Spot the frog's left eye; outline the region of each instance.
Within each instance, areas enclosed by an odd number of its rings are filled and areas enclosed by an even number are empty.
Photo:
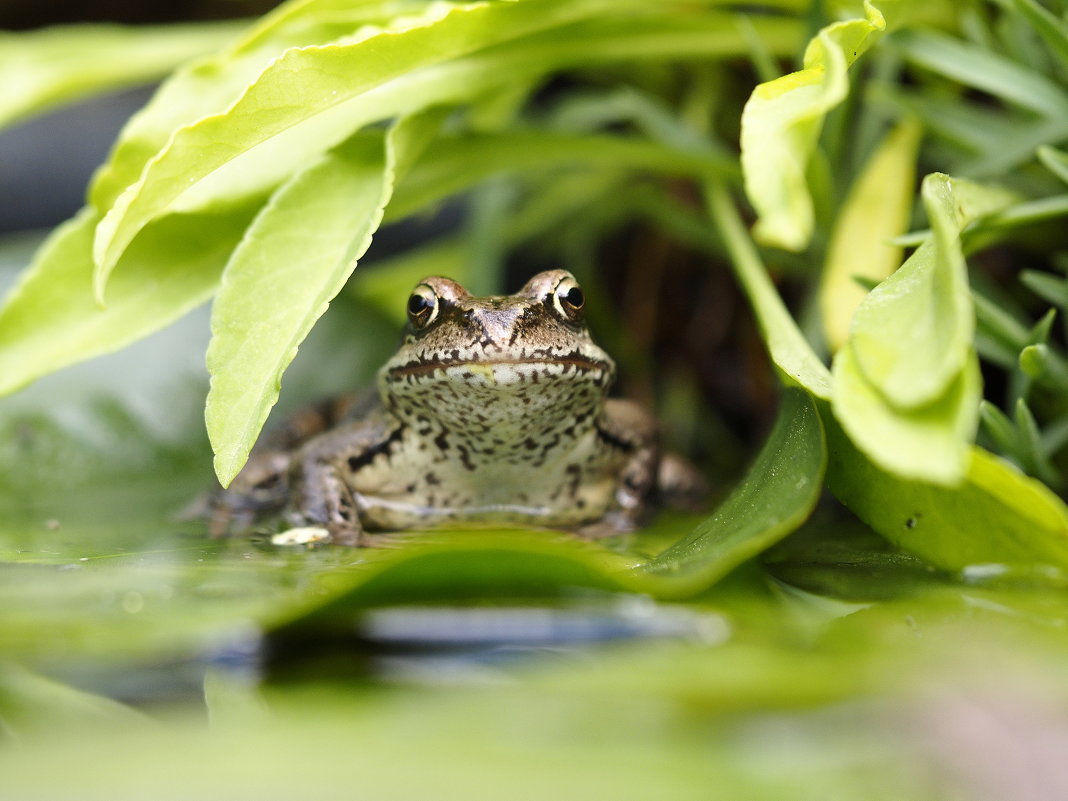
[[[558,314],[568,321],[575,322],[582,318],[582,313],[585,303],[585,294],[573,278],[567,277],[560,281],[553,294],[553,305]]]
[[[438,316],[439,302],[437,295],[428,284],[420,284],[413,291],[408,301],[407,308],[408,318],[413,329],[419,330],[425,328]]]

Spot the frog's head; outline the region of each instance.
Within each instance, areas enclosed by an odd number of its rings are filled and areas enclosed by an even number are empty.
[[[591,340],[584,318],[585,296],[574,277],[563,269],[538,273],[515,295],[473,297],[459,283],[444,277],[428,277],[417,285],[407,301],[408,323],[401,347],[379,372],[379,385],[385,401],[397,411],[419,417],[429,408],[434,417],[442,417],[442,404],[459,404],[458,414],[471,414],[476,403],[497,406],[508,402],[518,416],[527,413],[572,415],[591,412],[602,400],[614,377],[614,361]]]

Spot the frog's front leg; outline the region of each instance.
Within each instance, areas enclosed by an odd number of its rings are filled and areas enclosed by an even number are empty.
[[[653,417],[639,404],[627,400],[611,399],[606,402],[605,411],[598,425],[598,432],[607,447],[621,451],[624,456],[613,504],[602,520],[586,533],[598,534],[633,530],[637,528],[648,508],[650,497],[655,487],[659,453],[657,445],[658,427]]]
[[[358,499],[353,486],[353,476],[360,466],[369,463],[377,454],[386,452],[399,433],[399,424],[390,424],[380,413],[369,418],[329,432],[310,440],[295,454],[289,475],[290,497],[285,517],[292,526],[316,526],[326,528],[335,544],[361,546],[371,544],[359,518]]]

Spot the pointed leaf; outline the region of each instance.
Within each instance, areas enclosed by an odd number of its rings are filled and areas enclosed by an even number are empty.
[[[176,129],[208,116],[223,113],[279,54],[288,48],[323,43],[354,33],[360,26],[387,22],[391,11],[378,0],[297,0],[285,3],[252,24],[245,33],[220,52],[181,67],[163,83],[146,106],[129,120],[120,134],[107,163],[95,175],[90,188],[90,203],[103,214],[112,206],[121,192],[137,180],[149,159],[164,147]]]
[[[964,42],[945,34],[914,30],[908,30],[897,33],[892,40],[894,48],[910,61],[970,87],[987,92],[1007,102],[1037,113],[1047,118],[1068,119],[1068,93],[1057,83],[1028,65],[1020,64],[1004,56],[977,45]]]
[[[212,314],[213,338],[206,358],[212,378],[205,415],[219,481],[226,487],[243,465],[278,395],[282,374],[297,353],[297,348],[351,274],[377,228],[392,187],[392,165],[387,162],[383,136],[359,137],[337,149],[281,186],[250,227],[226,268]]]
[[[818,412],[811,397],[804,390],[793,388],[784,390],[778,420],[755,463],[741,483],[711,516],[701,523],[686,537],[643,566],[638,572],[663,581],[652,585],[659,596],[678,597],[696,594],[709,586],[746,560],[762,552],[794,530],[807,519],[821,494],[826,460],[826,449]]]

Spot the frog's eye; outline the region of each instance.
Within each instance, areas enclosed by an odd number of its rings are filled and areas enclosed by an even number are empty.
[[[553,304],[555,309],[564,319],[574,322],[580,320],[585,303],[585,296],[582,290],[573,278],[567,277],[560,281],[553,294]]]
[[[429,285],[420,284],[413,291],[408,301],[407,308],[408,317],[412,328],[417,330],[425,328],[437,317],[439,304],[437,295]]]

